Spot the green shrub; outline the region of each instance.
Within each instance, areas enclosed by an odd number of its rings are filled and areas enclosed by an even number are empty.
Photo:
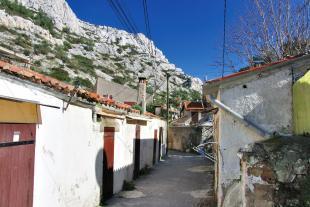
[[[40,26],[45,29],[50,31],[51,34],[54,34],[55,33],[54,28],[54,24],[51,18],[49,18],[42,10],[38,10],[40,11],[35,15],[33,19],[35,24]]]
[[[112,75],[114,74],[114,71],[109,68],[108,68],[104,66],[96,66],[96,68],[103,72],[107,74]]]
[[[145,63],[149,66],[153,66],[153,63],[151,62],[147,62]]]
[[[62,32],[68,34],[70,34],[70,29],[66,26],[67,27],[63,27]]]
[[[66,71],[62,69],[58,68],[52,68],[48,75],[50,75],[50,76],[55,78],[61,81],[70,82],[71,80],[70,76],[69,78],[69,73]]]
[[[68,56],[66,55],[68,55],[66,51],[65,50],[64,46],[56,46],[54,50],[55,57],[63,61],[63,63],[66,63],[68,60]]]
[[[1,0],[0,3],[0,8],[4,9],[7,13],[11,15],[20,16],[27,19],[32,19],[33,17],[34,12],[32,10],[28,9],[24,6],[20,4],[16,1],[5,0]]]
[[[80,77],[75,77],[73,81],[74,85],[79,85],[83,87],[85,87],[89,89],[93,89],[94,86],[90,80],[86,78],[85,79]]]
[[[44,40],[39,44],[34,45],[34,53],[37,55],[41,54],[45,55],[49,53],[50,51],[51,53],[51,45],[45,40]]]
[[[2,42],[0,42],[0,46],[10,50],[14,50],[13,49],[10,45],[5,44]]]
[[[110,59],[116,62],[122,61],[123,59],[119,57],[110,57]]]
[[[0,32],[4,32],[8,31],[8,28],[5,26],[4,25],[0,25]]]
[[[117,51],[120,55],[122,53],[122,49],[120,48],[118,48]]]
[[[22,17],[26,19],[34,20],[33,21],[33,23],[44,28],[45,29],[49,30],[51,34],[55,33],[54,30],[54,25],[52,19],[50,18],[41,10],[38,12],[36,12],[32,10],[27,8],[21,4],[16,1],[5,0],[1,0],[0,4],[0,8],[4,9],[8,14]]]
[[[130,52],[128,52],[128,55],[133,56],[140,54],[135,48],[131,48]]]
[[[118,83],[122,85],[126,84],[127,80],[123,77],[119,76],[115,76],[112,80],[114,82]]]
[[[105,60],[109,60],[110,59],[110,55],[105,53],[100,53],[100,55],[101,59]]]
[[[44,74],[41,70],[41,69],[37,67],[32,65],[31,67],[30,65],[30,69],[34,71],[38,72],[42,74]]]
[[[30,48],[32,45],[32,43],[30,39],[27,35],[23,34],[19,34],[15,40],[14,41],[15,44],[21,46],[23,48]]]
[[[119,45],[121,38],[119,37],[117,37],[115,43],[117,45]]]
[[[79,37],[74,35],[70,35],[67,37],[67,41],[72,44],[82,44],[84,49],[87,51],[92,51],[94,50],[95,42],[93,40],[80,36]]]
[[[24,50],[23,54],[26,56],[29,56],[31,54],[30,50],[26,50],[28,49]]]
[[[72,49],[72,45],[67,41],[64,41],[63,43],[63,47],[65,51],[69,51],[67,50]]]
[[[129,83],[128,86],[133,89],[138,89],[138,86],[131,83]]]
[[[125,66],[121,63],[116,62],[116,63],[113,64],[118,67],[116,68],[119,70],[124,70],[125,68]]]
[[[154,91],[153,86],[148,84],[146,90],[147,93],[149,94],[153,94]]]
[[[95,44],[93,40],[80,36],[79,37],[74,35],[70,35],[67,37],[67,41],[71,43],[72,44],[82,44],[87,45],[93,47],[95,46]]]
[[[155,114],[155,106],[152,104],[147,104],[146,107],[146,111],[151,113]]]
[[[41,66],[41,61],[40,60],[36,60],[35,62],[34,60],[34,65],[35,65],[39,67]]]
[[[136,104],[137,105],[133,105],[132,108],[136,110],[140,110],[138,111],[143,112],[143,110],[141,106]]]
[[[94,47],[90,45],[83,45],[84,50],[89,51],[93,51],[94,49]]]
[[[135,47],[135,46],[128,44],[124,45],[119,45],[119,48],[120,46],[123,50],[127,50],[126,49]]]
[[[93,61],[90,59],[86,57],[79,55],[74,55],[72,59],[70,59],[68,65],[66,65],[70,68],[76,69],[86,73],[90,74],[94,76],[96,75],[94,68]]]

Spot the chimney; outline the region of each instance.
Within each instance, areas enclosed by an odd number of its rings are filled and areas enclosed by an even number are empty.
[[[138,90],[138,94],[137,101],[138,105],[140,105],[141,106],[143,111],[142,111],[143,113],[146,112],[146,95],[147,79],[144,77],[139,77]]]

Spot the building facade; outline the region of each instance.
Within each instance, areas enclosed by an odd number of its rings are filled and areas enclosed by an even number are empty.
[[[215,142],[214,149],[217,155],[216,178],[216,186],[218,206],[245,206],[240,197],[242,194],[242,185],[240,181],[241,173],[239,151],[254,143],[263,141],[273,137],[282,136],[286,137],[294,134],[293,92],[293,86],[297,80],[305,74],[309,70],[310,60],[310,56],[306,55],[301,57],[290,58],[274,63],[254,68],[227,76],[223,78],[208,81],[204,86],[204,97],[219,109],[214,118],[214,130]],[[232,200],[237,201],[236,203],[227,202]]]
[[[166,148],[166,122],[153,115],[144,115],[126,105],[82,89],[77,89],[72,86],[24,68],[19,67],[0,61],[0,136],[0,162],[1,169],[0,184],[1,192],[6,192],[6,195],[0,197],[0,206],[71,207],[97,206],[101,201],[120,191],[125,180],[130,181],[142,168],[156,164],[161,156],[165,156]]]

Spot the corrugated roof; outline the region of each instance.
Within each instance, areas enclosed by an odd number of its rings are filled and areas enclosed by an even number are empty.
[[[94,102],[115,107],[113,108],[124,110],[135,113],[140,113],[139,111],[131,108],[131,106],[123,103],[117,102],[115,100],[104,97],[96,93],[88,91],[84,89],[76,88],[72,85],[63,82],[56,79],[39,73],[29,69],[13,65],[4,61],[0,61],[0,71],[32,82],[38,84],[43,85],[62,93],[67,94],[72,94],[76,93],[76,96],[86,100],[90,102]]]

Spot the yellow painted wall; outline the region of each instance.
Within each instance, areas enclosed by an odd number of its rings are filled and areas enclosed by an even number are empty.
[[[16,102],[3,99],[0,99],[0,123],[40,123],[40,110],[38,105],[32,103],[20,102]]]
[[[310,133],[310,71],[308,71],[305,75],[296,82],[293,87],[293,102],[294,124],[294,133],[298,135],[302,135],[306,133]]]

